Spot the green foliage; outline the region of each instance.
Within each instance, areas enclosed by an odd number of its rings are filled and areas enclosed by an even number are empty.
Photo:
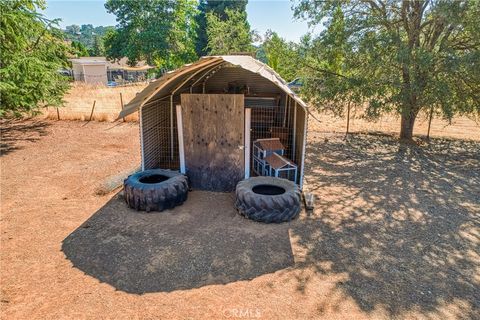
[[[143,1],[129,0],[108,0],[105,5],[107,11],[117,16],[118,27],[114,30],[106,33],[104,43],[107,57],[115,59],[127,57],[132,65],[141,60],[145,60],[150,64],[155,64],[159,67],[169,69],[175,68],[185,63],[190,62],[196,59],[195,48],[196,25],[194,19],[197,13],[195,0],[180,0],[176,1],[158,0]]]
[[[103,39],[106,33],[114,29],[114,26],[99,26],[95,27],[90,24],[80,25],[82,26],[74,25],[66,26],[64,31],[66,39],[76,42],[80,43],[88,50],[86,56],[90,55],[95,56],[100,56],[105,54],[103,50]],[[93,54],[95,53],[101,53],[99,54]]]
[[[105,55],[105,51],[103,41],[101,37],[96,35],[94,37],[94,41],[92,49],[89,52],[91,56],[103,56]]]
[[[67,59],[70,48],[63,42],[61,30],[52,27],[57,21],[49,21],[37,12],[37,8],[45,9],[45,2],[38,0],[1,0],[0,5],[0,91],[1,98],[0,116],[20,116],[24,114],[34,114],[42,106],[58,106],[62,104],[62,98],[69,86],[68,79],[59,74],[58,70],[68,66]]]
[[[89,56],[89,52],[87,48],[81,43],[76,41],[72,41],[71,44],[72,47],[76,56],[81,57]]]
[[[198,13],[196,17],[197,27],[196,52],[198,56],[208,55],[208,51],[207,22],[207,13],[213,13],[217,15],[221,20],[226,20],[227,18],[226,10],[229,9],[244,12],[246,11],[246,6],[249,0],[239,0],[235,1],[229,0],[200,0],[198,7]]]
[[[367,106],[367,116],[376,117],[385,112],[396,111],[402,116],[401,137],[411,139],[414,123],[419,112],[432,108],[448,120],[456,114],[480,114],[480,52],[480,25],[477,20],[480,15],[480,1],[389,1],[383,0],[361,1],[338,0],[325,2],[301,0],[295,8],[296,16],[308,19],[311,24],[325,23],[327,29],[309,43],[310,52],[305,62],[305,70],[309,75],[304,92],[312,102],[320,107],[343,108],[343,102],[350,101]]]
[[[281,77],[287,81],[291,81],[299,76],[298,70],[301,63],[300,51],[299,50],[298,45],[292,42],[287,42],[284,38],[279,37],[277,33],[270,30],[268,30],[265,36],[265,38],[260,51],[257,51],[257,56],[263,53],[265,56],[265,62],[277,72]]]
[[[253,52],[254,48],[252,44],[252,37],[254,33],[250,31],[250,26],[247,20],[246,12],[237,10],[225,9],[226,18],[224,20],[218,15],[212,12],[207,12],[207,29],[208,45],[207,47],[212,55],[222,55],[243,52]]]

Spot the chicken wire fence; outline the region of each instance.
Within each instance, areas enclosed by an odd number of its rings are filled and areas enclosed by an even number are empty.
[[[283,146],[283,157],[295,163],[295,154],[294,150],[295,146],[294,137],[294,114],[293,107],[288,104],[284,106],[259,105],[251,106],[250,143],[250,150],[254,150],[253,144],[260,139],[267,139],[278,138]],[[258,170],[258,164],[254,163],[254,156],[250,156],[250,160],[251,176],[264,175],[268,175],[262,170]],[[291,174],[290,172],[280,170],[278,176],[294,181],[298,180],[296,174]]]
[[[143,146],[144,169],[162,168],[176,170],[180,169],[177,123],[175,105],[180,102],[175,100],[172,105],[168,99],[163,101],[153,101],[143,106],[141,112],[141,129],[143,132],[142,142]],[[265,139],[278,138],[283,146],[283,156],[288,160],[294,163],[298,163],[298,153],[296,149],[295,126],[295,115],[293,103],[286,103],[283,105],[254,105],[250,104],[245,106],[251,109],[250,140],[250,150],[253,151],[253,143],[259,139]],[[299,178],[297,172],[293,175],[292,172],[279,170],[279,176],[296,182]],[[259,174],[254,171],[254,160],[252,154],[250,157],[250,175],[255,176]]]
[[[165,169],[179,170],[179,151],[176,113],[175,109],[170,103],[170,101],[155,101],[143,106],[141,112],[141,126],[143,133],[143,149],[144,169],[162,168]]]

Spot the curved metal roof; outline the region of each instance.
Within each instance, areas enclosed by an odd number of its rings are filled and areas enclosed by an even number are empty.
[[[133,99],[127,104],[117,118],[121,118],[133,113],[149,101],[156,97],[165,97],[177,91],[187,82],[197,75],[201,76],[221,64],[226,62],[235,65],[264,77],[273,83],[286,93],[304,108],[306,108],[306,104],[289,88],[287,84],[275,71],[265,64],[249,56],[235,55],[227,55],[223,56],[209,56],[203,57],[195,63],[187,64],[175,70],[168,72],[160,78],[152,82]]]

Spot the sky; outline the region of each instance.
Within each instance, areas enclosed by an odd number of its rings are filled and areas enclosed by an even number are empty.
[[[305,34],[310,31],[307,24],[304,20],[296,20],[291,9],[292,3],[287,0],[249,0],[247,7],[247,16],[252,29],[256,30],[263,36],[268,29],[275,31],[282,37],[290,41],[297,41]],[[47,8],[43,13],[50,19],[58,18],[62,19],[59,25],[63,28],[68,25],[75,24],[79,25],[84,24],[91,24],[95,26],[103,25],[104,26],[117,24],[114,15],[107,13],[104,7],[104,1],[98,0],[47,0]]]

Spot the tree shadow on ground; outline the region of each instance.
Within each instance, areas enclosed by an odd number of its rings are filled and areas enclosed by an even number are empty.
[[[182,206],[162,212],[148,213],[128,209],[123,199],[118,195],[113,198],[63,241],[62,250],[73,265],[87,274],[111,285],[117,289],[131,293],[140,294],[150,292],[167,292],[175,290],[196,288],[212,284],[224,284],[241,280],[246,280],[292,266],[294,262],[288,234],[288,224],[278,225],[259,224],[239,216],[233,208],[233,194],[194,191],[189,193],[189,198]]]
[[[47,134],[46,128],[51,124],[46,122],[37,120],[32,120],[2,119],[0,121],[0,134],[1,138],[0,147],[0,156],[2,156],[22,148],[22,143],[27,142],[36,142],[43,136]]]
[[[440,317],[476,318],[480,311],[480,299],[478,271],[480,267],[479,236],[480,212],[480,146],[478,142],[432,139],[431,143],[421,147],[401,144],[391,137],[357,134],[348,141],[335,137],[326,142],[311,142],[308,147],[306,186],[319,197],[314,213],[287,224],[265,225],[242,218],[233,210],[233,195],[195,191],[189,194],[189,200],[182,206],[160,213],[141,213],[128,209],[122,199],[116,196],[64,240],[62,250],[75,267],[117,289],[131,293],[166,292],[250,279],[282,269],[299,269],[300,275],[293,273],[299,281],[298,290],[305,292],[311,277],[302,278],[302,271],[307,269],[330,279],[343,278],[335,283],[336,289],[354,300],[362,311],[373,314],[377,309],[384,310],[390,318],[402,318],[411,311],[426,315],[436,314]],[[289,234],[293,240],[295,252],[306,253],[294,262]],[[448,314],[443,314],[446,305],[453,305]],[[320,302],[318,308],[320,314],[325,306]]]
[[[354,135],[349,142],[336,137],[328,141],[311,143],[308,148],[307,175],[308,186],[318,197],[314,214],[301,224],[293,224],[291,234],[298,239],[298,245],[307,251],[305,262],[297,263],[296,268],[312,268],[317,273],[325,275],[346,274],[348,280],[337,283],[337,288],[353,299],[363,311],[372,312],[377,308],[382,308],[391,317],[396,317],[410,311],[416,311],[421,313],[440,312],[440,307],[450,303],[456,304],[456,318],[476,318],[480,312],[480,291],[479,287],[480,249],[479,221],[480,217],[480,143],[463,141],[434,139],[431,143],[422,147],[400,144],[392,137],[365,135]]]

